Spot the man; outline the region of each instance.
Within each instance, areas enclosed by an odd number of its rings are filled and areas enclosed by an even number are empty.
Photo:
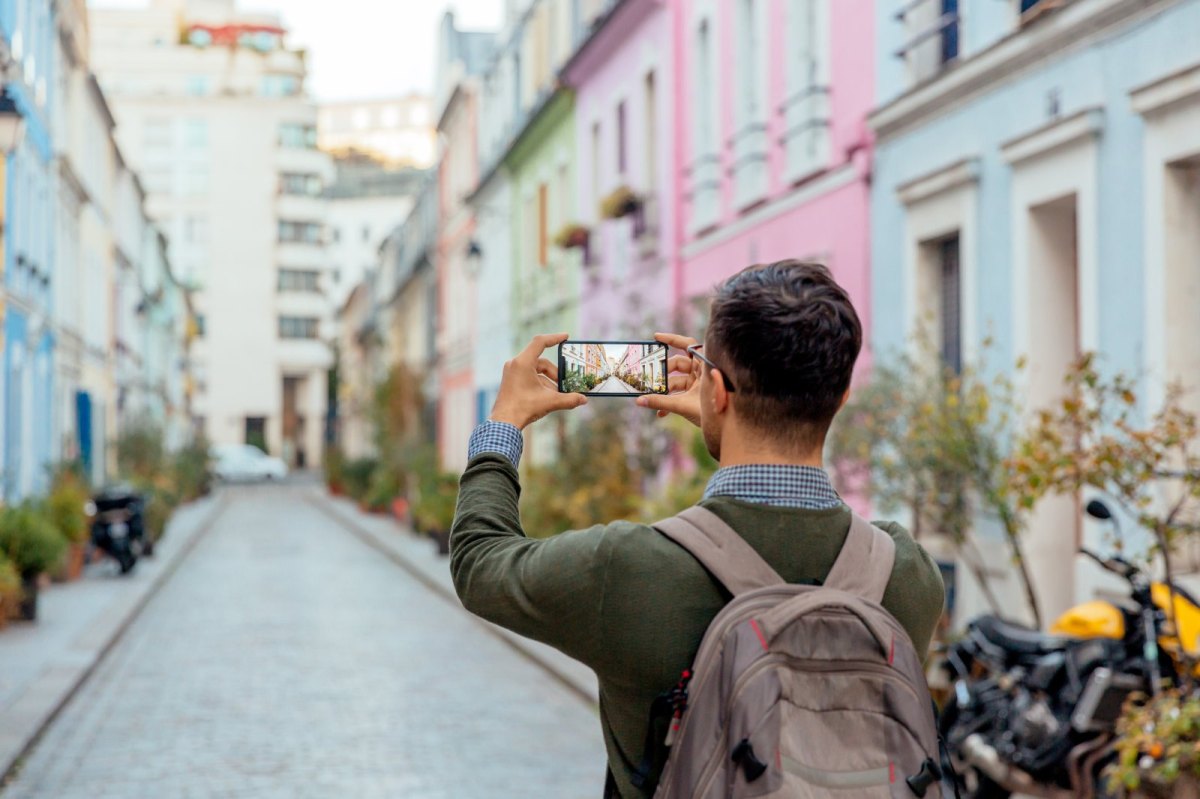
[[[507,364],[491,417],[473,433],[451,536],[451,567],[458,594],[467,609],[506,628],[551,645],[591,667],[599,678],[601,719],[609,763],[609,793],[624,797],[651,796],[667,752],[661,748],[650,781],[637,788],[633,775],[641,760],[653,698],[674,686],[693,659],[708,624],[730,597],[690,554],[647,525],[622,521],[538,540],[525,538],[518,512],[521,430],[549,413],[585,405],[585,396],[556,392],[556,367],[540,355],[567,338],[566,334],[537,336],[527,349]],[[794,260],[746,269],[717,288],[704,345],[677,335],[658,334],[657,340],[688,353],[670,358],[670,396],[643,395],[636,402],[664,416],[673,412],[701,427],[708,449],[720,464],[699,504],[725,520],[788,582],[820,581],[827,575],[847,534],[851,517],[822,468],[823,444],[832,419],[845,402],[862,339],[861,325],[849,298],[825,267]],[[896,560],[883,604],[907,630],[919,654],[926,653],[943,604],[943,586],[936,565],[900,525],[880,524],[896,543]]]

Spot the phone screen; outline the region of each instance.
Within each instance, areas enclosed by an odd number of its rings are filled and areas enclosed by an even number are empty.
[[[560,347],[558,369],[558,388],[561,393],[584,393],[589,396],[633,396],[668,393],[667,372],[668,347],[664,344],[649,340],[635,341],[566,341]]]

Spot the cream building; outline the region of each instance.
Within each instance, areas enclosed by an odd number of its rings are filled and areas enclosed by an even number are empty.
[[[240,14],[231,0],[153,0],[147,9],[95,10],[91,14],[93,64],[116,117],[118,142],[130,166],[142,176],[149,212],[166,234],[176,275],[196,291],[194,300],[200,334],[189,355],[195,386],[193,407],[198,423],[214,443],[255,442],[299,467],[319,464],[324,439],[332,312],[326,251],[327,202],[322,193],[333,175],[329,157],[317,149],[316,108],[304,94],[305,54],[286,46],[286,32],[275,16]]]

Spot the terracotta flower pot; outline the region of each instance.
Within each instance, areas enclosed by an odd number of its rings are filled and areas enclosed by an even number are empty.
[[[75,581],[81,578],[86,556],[86,547],[84,543],[80,542],[72,542],[69,546],[66,557],[66,579],[69,581]]]
[[[393,498],[391,509],[393,517],[399,522],[404,523],[408,522],[409,506],[408,499],[401,497]]]

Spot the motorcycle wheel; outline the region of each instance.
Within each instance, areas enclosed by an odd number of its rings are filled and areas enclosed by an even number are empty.
[[[127,543],[124,547],[120,548],[116,554],[121,574],[127,574],[133,569],[136,564],[136,556]]]

